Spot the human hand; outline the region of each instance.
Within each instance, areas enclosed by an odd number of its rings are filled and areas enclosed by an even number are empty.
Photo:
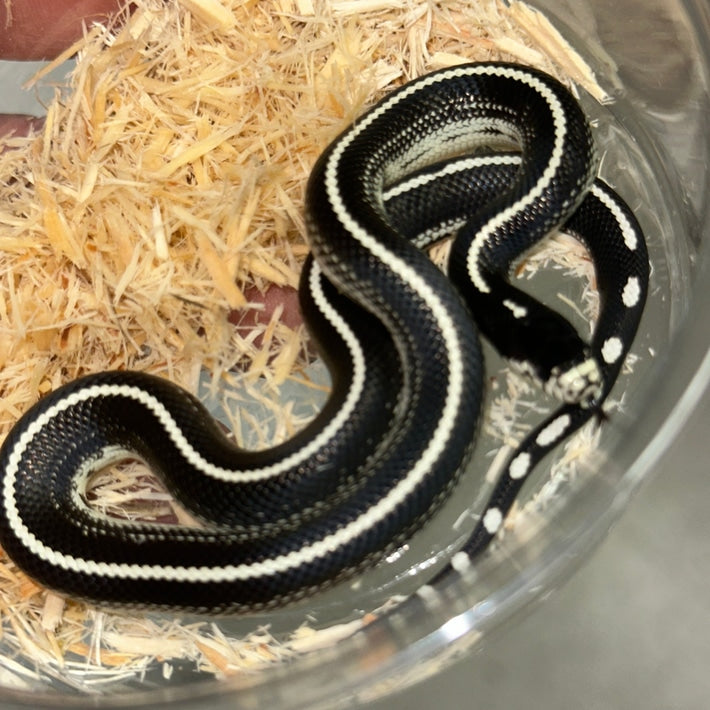
[[[54,58],[81,36],[83,23],[103,22],[123,4],[120,0],[4,0],[0,5],[0,59],[11,60],[40,60]],[[41,120],[27,115],[9,114],[0,114],[0,136],[10,134],[25,135],[34,127],[41,124]]]

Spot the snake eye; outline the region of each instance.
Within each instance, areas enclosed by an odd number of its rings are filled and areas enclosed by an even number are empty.
[[[554,368],[544,386],[546,392],[567,403],[576,403],[585,408],[591,408],[600,397],[602,392],[602,380],[601,371],[596,359],[589,357],[565,369],[559,368]]]

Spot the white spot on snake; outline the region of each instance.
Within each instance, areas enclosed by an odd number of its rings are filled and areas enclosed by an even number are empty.
[[[569,425],[571,420],[569,414],[565,414],[556,418],[545,427],[538,435],[536,439],[536,443],[541,446],[548,446],[557,442],[564,434]]]
[[[601,350],[602,357],[607,364],[613,364],[620,358],[623,352],[623,345],[621,340],[617,337],[610,337],[605,341]]]
[[[450,563],[452,568],[457,572],[462,575],[468,571],[471,566],[471,562],[470,558],[468,554],[462,551],[455,554],[452,558]]]
[[[527,314],[527,308],[518,304],[511,300],[507,299],[503,301],[503,305],[511,311],[515,319],[519,319],[524,318]]]
[[[531,455],[527,452],[521,452],[511,461],[508,472],[511,479],[518,480],[525,477],[529,473],[531,462]]]
[[[483,525],[487,532],[492,535],[498,531],[503,521],[503,516],[499,508],[489,508],[486,512],[483,518]]]
[[[427,584],[420,586],[416,593],[428,608],[435,608],[439,606],[441,602],[441,598],[438,591],[432,586]]]
[[[638,277],[634,276],[630,276],[625,285],[622,294],[622,301],[627,308],[632,308],[638,304],[641,296],[641,289]]]

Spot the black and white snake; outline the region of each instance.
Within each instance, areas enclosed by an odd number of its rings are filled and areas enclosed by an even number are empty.
[[[108,372],[77,379],[38,401],[12,429],[1,450],[0,544],[19,566],[38,581],[65,594],[104,603],[208,611],[253,611],[284,604],[333,584],[374,563],[415,533],[450,493],[472,450],[483,396],[483,363],[477,334],[481,331],[502,353],[560,397],[563,404],[512,454],[472,536],[441,574],[460,574],[496,534],[522,483],[541,457],[600,410],[634,337],[646,297],[649,264],[643,236],[631,212],[609,187],[594,179],[597,165],[590,130],[577,102],[561,84],[541,72],[515,65],[490,63],[465,65],[424,76],[387,95],[333,142],[317,162],[308,184],[306,212],[312,253],[304,268],[300,291],[303,315],[332,373],[332,393],[322,412],[303,432],[280,446],[261,452],[240,450],[223,434],[195,398],[165,380],[136,372]],[[552,230],[562,226],[585,241],[596,268],[602,307],[592,340],[586,344],[567,321],[515,287],[509,277],[517,259]],[[100,467],[127,457],[144,459],[179,500],[208,524],[200,529],[113,520],[88,507],[83,497],[86,480]],[[455,234],[447,275],[434,266],[422,249],[448,235]]]

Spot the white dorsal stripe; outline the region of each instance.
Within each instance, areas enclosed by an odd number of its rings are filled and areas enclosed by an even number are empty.
[[[494,233],[514,216],[538,199],[551,183],[557,173],[563,155],[564,143],[567,132],[567,123],[563,107],[554,92],[546,84],[536,77],[515,69],[509,69],[501,73],[528,85],[535,89],[548,103],[554,126],[554,143],[549,162],[539,179],[532,189],[517,201],[491,218],[479,231],[472,241],[467,254],[467,266],[470,279],[476,288],[483,293],[489,293],[490,289],[479,269],[478,264],[481,251]]]
[[[520,165],[521,159],[519,155],[509,154],[496,155],[494,154],[474,157],[448,162],[438,170],[422,174],[408,180],[404,180],[393,187],[383,192],[383,199],[385,203],[394,198],[427,184],[441,180],[443,177],[456,174],[487,165]]]
[[[61,401],[44,413],[42,421],[47,423],[55,416],[73,405],[97,397],[108,397],[115,396],[131,398],[141,402],[159,419],[167,434],[186,461],[206,476],[227,482],[249,483],[259,481],[276,476],[296,466],[323,447],[336,435],[338,430],[347,422],[356,406],[362,392],[366,375],[366,366],[363,351],[357,338],[348,325],[328,301],[322,289],[320,267],[314,262],[310,276],[311,293],[318,308],[338,332],[350,351],[353,364],[353,377],[351,386],[342,407],[328,424],[311,440],[287,457],[269,466],[252,469],[227,469],[213,464],[196,451],[168,410],[159,400],[138,387],[107,385],[94,386],[76,391],[71,397]]]
[[[469,170],[492,165],[511,165],[518,166],[521,162],[520,155],[506,153],[498,155],[494,154],[471,157],[447,162],[441,169],[404,180],[393,187],[383,192],[383,201],[385,205],[393,199],[450,175],[455,175]],[[454,218],[448,221],[421,231],[412,238],[412,243],[419,249],[425,248],[442,238],[450,236],[466,224],[468,217],[462,217],[458,219]]]
[[[632,226],[629,220],[615,200],[610,197],[605,190],[604,190],[596,184],[592,186],[591,191],[605,206],[613,215],[621,231],[624,242],[627,248],[631,251],[635,251],[638,246],[638,236],[635,229]]]
[[[324,538],[283,555],[258,563],[212,567],[208,566],[190,568],[161,565],[145,565],[125,563],[103,563],[74,557],[55,550],[36,538],[23,523],[16,504],[14,489],[21,454],[39,419],[32,423],[11,454],[3,491],[8,519],[15,534],[34,555],[50,564],[69,570],[115,578],[148,579],[194,582],[220,582],[251,579],[285,572],[331,554],[336,549],[354,540],[393,512],[424,480],[446,447],[464,393],[464,376],[461,344],[457,331],[444,303],[427,282],[409,265],[391,252],[372,235],[365,231],[345,207],[337,178],[337,165],[344,151],[360,133],[390,106],[392,101],[384,103],[353,128],[336,146],[326,166],[325,187],[332,209],[344,228],[376,258],[384,263],[428,305],[439,325],[449,363],[449,385],[440,420],[422,455],[406,475],[381,499],[356,519]],[[156,400],[137,388],[124,389],[153,410],[163,420],[166,411]],[[455,70],[417,84],[416,91],[424,84],[442,80],[446,76],[459,73]],[[405,88],[395,101],[414,90]]]

